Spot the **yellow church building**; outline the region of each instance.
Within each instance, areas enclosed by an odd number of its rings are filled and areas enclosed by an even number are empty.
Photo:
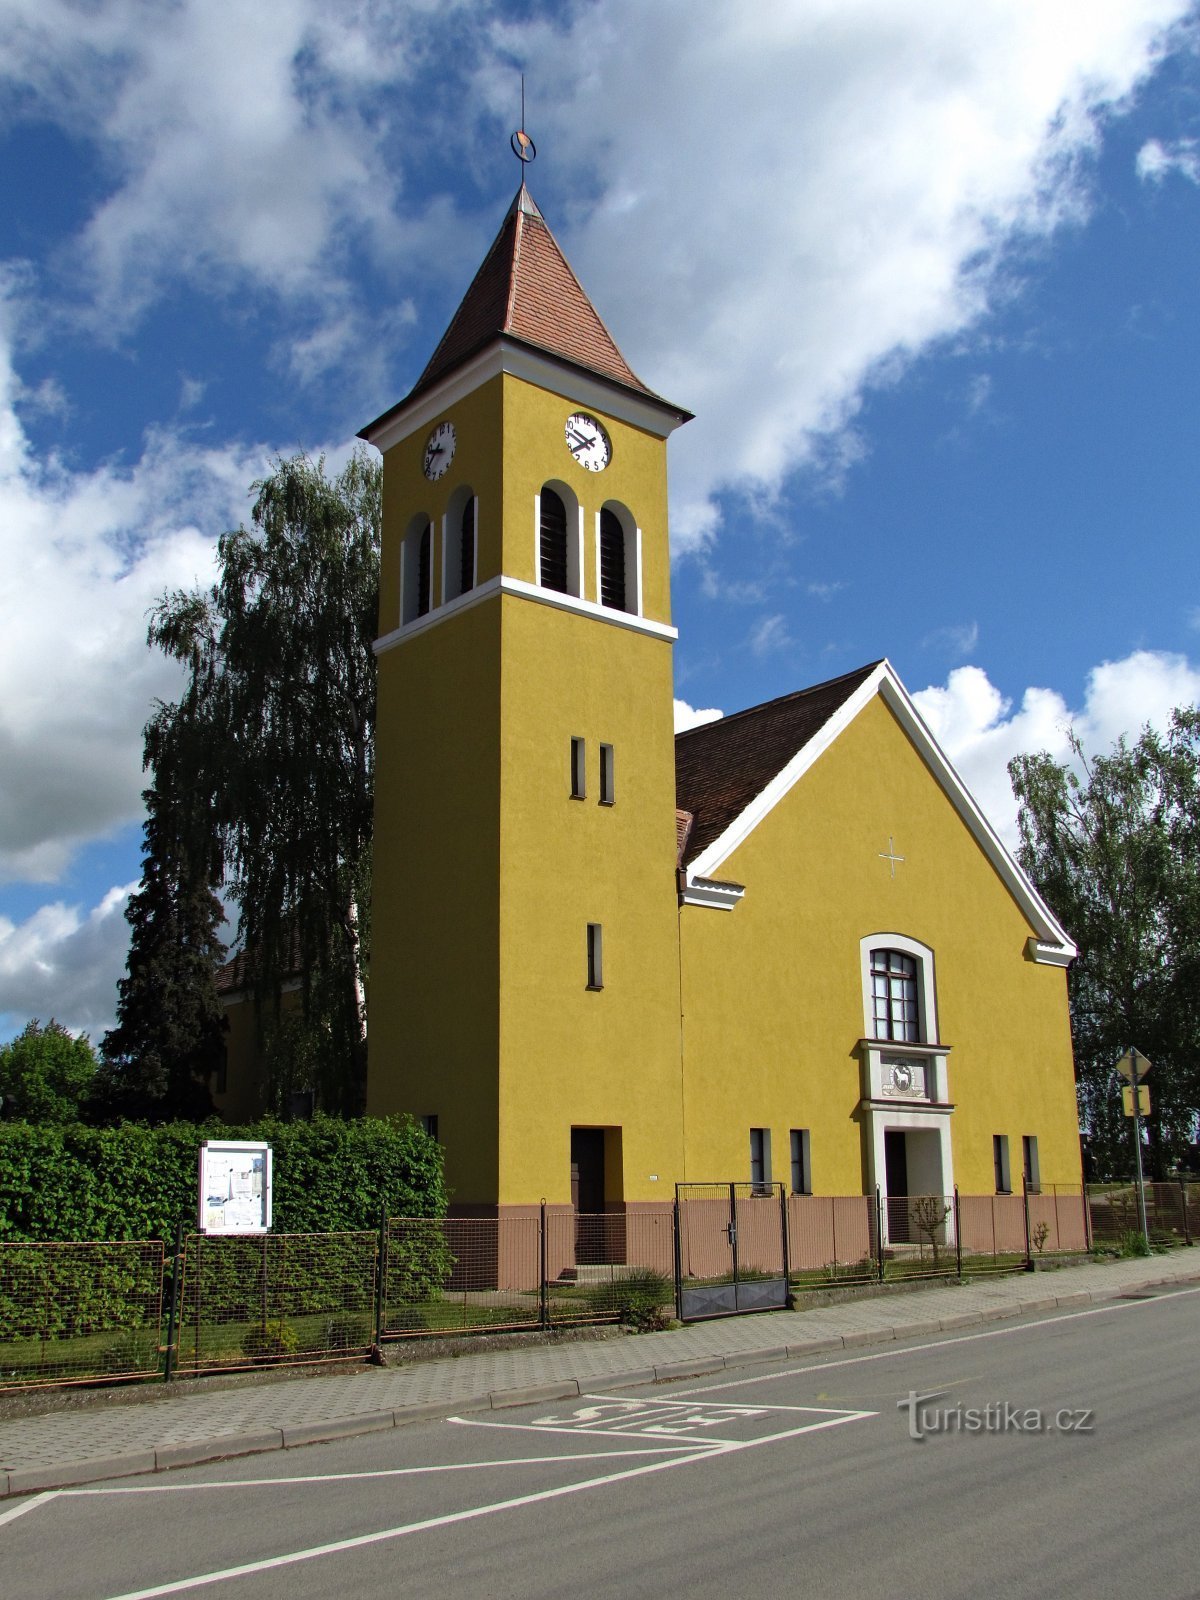
[[[437,1134],[457,1213],[501,1216],[537,1205],[629,1213],[669,1204],[677,1183],[739,1179],[829,1195],[986,1193],[1082,1177],[1065,976],[1075,948],[954,773],[887,660],[674,736],[666,440],[690,415],[647,388],[627,365],[524,186],[412,393],[362,431],[384,459],[367,1112],[412,1114]]]

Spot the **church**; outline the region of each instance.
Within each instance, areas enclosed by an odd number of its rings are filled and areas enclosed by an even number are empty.
[[[667,480],[667,440],[690,414],[648,388],[626,363],[523,182],[489,251],[412,392],[361,432],[384,458],[367,1112],[419,1118],[443,1146],[455,1213],[502,1217],[538,1206],[626,1214],[668,1207],[677,1183],[739,1180],[825,1195],[988,1193],[1081,1179],[1066,981],[1074,946],[954,773],[886,659],[675,736]]]

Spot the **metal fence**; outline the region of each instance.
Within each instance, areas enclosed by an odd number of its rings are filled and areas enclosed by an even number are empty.
[[[1152,1243],[1168,1245],[1193,1243],[1200,1231],[1200,1184],[1178,1180],[1165,1182],[1146,1182],[1144,1186],[1147,1230]],[[1090,1233],[1094,1243],[1123,1244],[1132,1235],[1140,1235],[1141,1225],[1135,1184],[1129,1183],[1089,1185],[1087,1191]]]
[[[159,1242],[96,1242],[92,1243],[0,1243],[0,1390],[79,1382],[116,1381],[158,1373],[161,1359],[165,1247]]]
[[[859,1282],[1020,1270],[1043,1258],[1082,1253],[1094,1245],[1134,1249],[1141,1234],[1133,1185],[1049,1186],[1023,1194],[895,1197],[784,1195],[778,1186],[681,1186],[675,1206],[645,1206],[586,1216],[564,1206],[540,1205],[490,1218],[383,1218],[375,1231],[244,1238],[178,1234],[173,1248],[159,1243],[0,1243],[0,1391],[360,1357],[387,1341],[619,1321],[645,1327],[657,1326],[674,1310],[687,1317],[766,1308],[797,1292]],[[1147,1184],[1147,1222],[1154,1243],[1190,1245],[1200,1231],[1200,1183]]]

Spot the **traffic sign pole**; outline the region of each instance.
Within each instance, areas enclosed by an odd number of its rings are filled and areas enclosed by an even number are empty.
[[[1150,1065],[1135,1048],[1131,1048],[1129,1055],[1132,1068],[1133,1127],[1135,1151],[1136,1184],[1140,1227],[1148,1254],[1150,1249],[1148,1230],[1142,1158],[1141,1118],[1140,1107],[1140,1082]]]

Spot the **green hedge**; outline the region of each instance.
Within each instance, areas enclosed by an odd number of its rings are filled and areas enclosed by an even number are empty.
[[[177,1123],[158,1127],[129,1125],[113,1128],[0,1123],[0,1241],[171,1240],[179,1220],[191,1232],[197,1221],[198,1148],[205,1138],[266,1140],[273,1147],[273,1233],[320,1233],[373,1229],[385,1204],[390,1216],[432,1217],[445,1215],[446,1201],[440,1148],[416,1124],[372,1119],[346,1121],[320,1116],[309,1122],[265,1121],[241,1128]]]

